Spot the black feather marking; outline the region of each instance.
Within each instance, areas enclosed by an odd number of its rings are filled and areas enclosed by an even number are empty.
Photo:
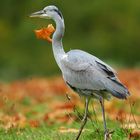
[[[72,89],[75,91],[77,91],[77,88],[73,86],[66,81],[67,85]]]
[[[128,90],[123,84],[116,80],[109,77],[108,78],[117,84],[125,89],[127,95],[130,95],[130,92]]]
[[[126,96],[126,94],[124,94],[120,93],[115,90],[114,89],[112,94],[116,97],[120,99],[127,99]]]
[[[97,61],[96,62],[100,67],[107,75],[111,77],[115,77],[115,75],[112,71],[107,68],[108,67],[103,64]]]
[[[100,93],[108,91],[105,89],[97,90],[87,89],[83,89],[77,88],[73,86],[66,81],[67,85],[76,92],[89,92],[94,93],[92,92],[96,93]]]
[[[125,86],[121,83],[115,79],[111,78],[112,77],[106,77],[111,80],[120,86],[121,86],[125,88]]]
[[[94,90],[88,89],[83,89],[77,88],[73,86],[66,81],[67,85],[72,89],[77,92],[80,91],[82,92],[83,91],[91,92],[90,91],[92,92]]]
[[[53,10],[61,17],[62,20],[63,18],[62,13],[58,10],[56,9]]]

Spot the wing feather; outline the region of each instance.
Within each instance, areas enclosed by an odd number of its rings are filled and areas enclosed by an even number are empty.
[[[110,77],[115,77],[116,75],[116,71],[111,67],[96,57],[86,52],[79,50],[72,50],[67,53],[67,57],[64,57],[64,59],[62,59],[62,63],[69,68],[74,71],[83,71],[89,68],[89,67],[93,67],[93,69],[96,69],[101,71],[105,74]]]
[[[112,68],[108,65],[96,57],[90,54],[80,50],[72,50],[66,54],[66,57],[62,58],[61,63],[63,68],[62,69],[63,76],[66,82],[67,82],[73,87],[75,87],[79,89],[86,89],[95,91],[96,90],[100,91],[102,90],[106,90],[114,96],[118,98],[125,99],[128,95],[129,97],[129,92],[125,86],[120,82],[116,75],[116,73],[113,68]]]
[[[97,61],[95,61],[100,68],[101,69],[110,77],[115,77],[116,76],[114,72],[108,67],[106,66],[108,65],[104,65],[104,64]]]

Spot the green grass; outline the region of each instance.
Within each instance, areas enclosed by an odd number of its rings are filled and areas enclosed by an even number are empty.
[[[57,124],[50,126],[48,126],[43,124],[39,127],[35,128],[27,127],[23,129],[12,128],[7,131],[3,129],[0,129],[0,140],[38,140],[74,140],[74,137],[75,139],[77,133],[73,132],[72,134],[71,132],[65,133],[61,133],[59,130],[60,127],[63,126],[66,128],[73,128],[78,129],[80,125],[79,121],[74,123],[70,125],[62,124]],[[82,134],[80,138],[80,140],[99,140],[103,140],[103,132],[102,123],[94,124],[93,122],[89,121],[88,120],[87,126],[86,124],[85,130]],[[130,132],[130,130],[120,128],[118,123],[110,121],[108,123],[108,127],[111,128],[109,129],[114,131],[114,133],[112,135],[112,139],[115,140],[127,140]]]

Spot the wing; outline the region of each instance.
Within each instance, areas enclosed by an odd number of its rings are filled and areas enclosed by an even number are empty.
[[[62,69],[63,76],[65,81],[73,86],[74,86],[80,89],[98,90],[103,90],[105,89],[104,84],[102,81],[104,81],[104,78],[109,77],[112,73],[113,77],[115,75],[114,73],[109,66],[102,63],[102,61],[95,57],[90,54],[80,50],[73,50],[64,55],[66,56],[62,58],[61,63],[63,68]]]
[[[66,56],[63,60],[62,58],[62,62],[65,66],[74,71],[85,71],[89,68],[92,68],[94,71],[95,69],[101,72],[108,77],[116,77],[116,71],[108,65],[106,64],[102,61],[96,57],[90,54],[80,50],[72,50],[67,53],[67,58]]]
[[[110,66],[106,64],[102,61],[96,57],[90,54],[80,50],[73,50],[69,52],[68,52],[64,58],[62,58],[61,62],[63,67],[62,71],[64,79],[68,83],[73,87],[84,90],[94,90],[98,91],[105,90],[109,92],[114,96],[121,99],[125,99],[128,95],[129,97],[129,92],[125,86],[119,81],[116,75],[116,73]]]

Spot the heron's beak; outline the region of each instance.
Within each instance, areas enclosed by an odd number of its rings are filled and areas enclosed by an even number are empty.
[[[30,17],[44,17],[42,16],[46,15],[42,9],[41,11],[35,12],[30,15]]]

